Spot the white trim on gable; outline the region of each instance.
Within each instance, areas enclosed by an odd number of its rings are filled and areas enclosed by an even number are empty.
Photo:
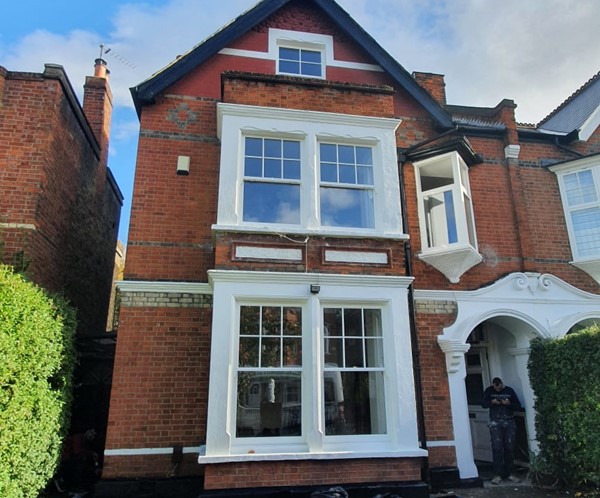
[[[584,122],[579,131],[579,139],[584,141],[588,140],[600,125],[600,106],[598,106],[590,115],[586,121]]]
[[[277,63],[278,57],[278,47],[288,43],[298,46],[305,46],[309,48],[320,47],[324,56],[324,71],[323,78],[325,78],[326,67],[333,67],[365,71],[384,72],[380,65],[346,61],[335,59],[333,37],[329,35],[325,35],[295,31],[270,28],[269,33],[268,51],[266,52],[240,49],[224,48],[219,51],[219,54],[233,56],[266,60],[271,60]]]

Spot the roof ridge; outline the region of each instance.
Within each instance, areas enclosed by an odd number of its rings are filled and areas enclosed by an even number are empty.
[[[596,80],[600,79],[600,71],[599,71],[593,76],[585,83],[564,101],[556,108],[552,111],[544,118],[538,122],[537,126],[538,128],[563,109],[579,95],[593,84]]]

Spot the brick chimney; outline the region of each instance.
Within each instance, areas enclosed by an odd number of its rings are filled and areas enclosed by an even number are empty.
[[[446,99],[444,75],[429,73],[417,72],[413,72],[412,75],[416,82],[428,92],[440,105],[445,106],[446,104]]]
[[[110,128],[112,113],[112,93],[109,83],[109,71],[106,66],[106,61],[101,58],[95,59],[94,76],[87,76],[84,88],[83,111],[100,146],[100,164],[106,167],[108,159],[108,153],[110,132]]]

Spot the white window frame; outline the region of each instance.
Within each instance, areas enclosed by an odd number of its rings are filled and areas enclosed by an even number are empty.
[[[554,166],[548,168],[557,175],[565,219],[573,258],[573,263],[595,263],[595,273],[600,269],[600,246],[596,254],[583,257],[579,255],[579,251],[577,246],[574,228],[572,223],[571,214],[571,210],[581,209],[581,206],[574,209],[569,206],[564,181],[565,176],[574,173],[590,170],[593,176],[596,193],[598,197],[597,206],[600,206],[600,155],[596,155],[591,157],[585,158]]]
[[[352,236],[406,239],[407,235],[403,233],[395,136],[395,132],[401,121],[396,119],[371,117],[332,113],[219,103],[217,107],[218,135],[221,140],[221,158],[217,222],[212,229],[223,231],[278,232],[346,236]],[[245,136],[284,138],[301,141],[301,225],[292,225],[243,221],[242,205],[243,177],[243,141]],[[374,167],[374,228],[359,228],[322,226],[320,222],[319,195],[319,142],[372,146]]]
[[[293,76],[307,78],[326,79],[326,69],[329,62],[333,60],[333,37],[329,35],[325,35],[305,32],[284,30],[271,28],[269,31],[269,53],[273,54],[276,62],[276,74],[288,75]],[[281,71],[279,64],[279,48],[288,48],[300,50],[309,50],[321,53],[321,76],[307,75],[299,73],[290,73]]]
[[[408,287],[413,278],[407,277],[375,277],[293,273],[249,272],[210,270],[209,277],[213,290],[213,319],[206,446],[202,447],[199,463],[212,463],[249,460],[326,459],[382,457],[418,457],[426,455],[426,451],[419,448],[408,311]],[[246,304],[270,304],[303,306],[302,436],[236,438],[235,431],[237,395],[237,357],[239,325],[239,306]],[[384,378],[386,398],[386,434],[325,436],[325,421],[322,407],[324,358],[322,308],[339,306],[373,308],[381,309],[385,369]],[[310,284],[320,283],[319,294],[310,294]]]
[[[421,242],[421,250],[423,254],[434,253],[441,251],[446,252],[450,249],[470,247],[477,253],[478,248],[470,185],[468,175],[468,167],[458,152],[452,151],[441,155],[414,162],[415,173],[417,186],[418,208]],[[426,214],[424,204],[424,197],[433,193],[446,191],[450,190],[453,196],[454,216],[457,234],[457,241],[452,243],[429,246]],[[441,168],[450,164],[453,176],[452,187],[446,186],[424,192],[422,188],[420,170],[424,167],[434,167],[439,164]],[[470,203],[467,210],[464,203],[465,195]],[[471,226],[472,234],[468,233]]]

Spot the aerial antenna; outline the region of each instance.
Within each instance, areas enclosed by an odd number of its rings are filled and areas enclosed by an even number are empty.
[[[104,58],[103,56],[107,54],[109,54],[120,62],[133,69],[137,69],[137,66],[118,54],[113,50],[109,47],[107,48],[106,49],[104,44],[100,44],[100,58]]]

